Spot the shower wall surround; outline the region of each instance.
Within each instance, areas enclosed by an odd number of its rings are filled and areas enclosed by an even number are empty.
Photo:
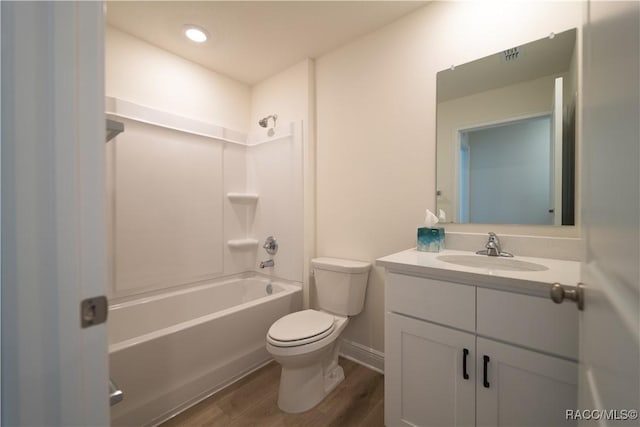
[[[247,188],[252,192],[259,194],[259,199],[255,207],[254,217],[248,219],[248,235],[258,237],[259,242],[257,259],[251,264],[254,270],[290,280],[303,281],[304,257],[303,166],[302,160],[303,150],[302,123],[298,122],[290,126],[284,123],[278,125],[276,132],[286,132],[280,137],[274,137],[262,142],[250,134],[250,144],[246,150]],[[279,241],[278,253],[270,257],[262,247],[268,235],[272,235]],[[259,261],[271,258],[275,261],[274,267],[262,269],[258,267]],[[290,129],[288,133],[285,129]]]
[[[125,123],[125,132],[107,144],[111,283],[110,298],[114,301],[200,281],[254,270],[290,280],[302,281],[303,226],[302,151],[301,123],[282,124],[274,137],[263,140],[221,127],[156,110],[114,98],[107,98],[107,115]],[[262,270],[258,268],[258,263],[269,256],[260,248],[267,235],[274,235],[280,242],[280,250],[275,257],[275,267]],[[258,194],[257,200],[229,197],[228,193]]]

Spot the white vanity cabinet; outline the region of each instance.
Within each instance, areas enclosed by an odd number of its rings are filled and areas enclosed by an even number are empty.
[[[385,387],[385,422],[387,426],[562,426],[576,424],[565,420],[565,410],[577,408],[577,310],[569,305],[555,305],[548,298],[476,286],[387,271],[385,287],[386,302]]]

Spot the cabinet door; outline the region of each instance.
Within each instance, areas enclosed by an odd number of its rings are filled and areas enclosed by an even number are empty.
[[[475,369],[474,365],[475,351],[475,335],[392,313],[387,313],[386,321],[387,339],[385,357],[385,423],[387,427],[406,425],[429,426],[473,426],[475,421]],[[462,369],[466,357],[466,378]]]
[[[572,426],[576,423],[566,420],[566,409],[577,409],[577,363],[517,347],[478,337],[477,339],[476,420],[478,426]],[[485,364],[486,366],[486,383],[485,380]]]

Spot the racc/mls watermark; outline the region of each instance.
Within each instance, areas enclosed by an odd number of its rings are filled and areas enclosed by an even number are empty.
[[[638,410],[634,409],[585,409],[587,410],[579,409],[566,409],[565,414],[565,419],[570,420],[595,420],[618,421],[638,420]]]

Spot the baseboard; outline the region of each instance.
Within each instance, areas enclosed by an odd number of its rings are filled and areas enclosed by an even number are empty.
[[[384,353],[378,351],[355,342],[341,339],[340,356],[358,363],[380,373],[384,374]]]

